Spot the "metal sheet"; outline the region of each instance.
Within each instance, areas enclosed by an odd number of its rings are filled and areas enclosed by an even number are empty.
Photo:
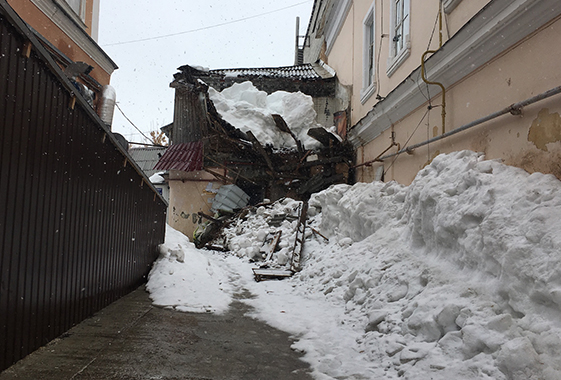
[[[171,145],[157,163],[154,168],[156,170],[176,170],[188,172],[202,170],[203,166],[203,146],[202,142],[198,141],[196,142],[192,142],[176,144]]]
[[[5,0],[0,1],[0,371],[64,332],[72,326],[142,284],[157,254],[157,246],[164,238],[166,205],[123,151],[107,136],[107,131],[86,103],[79,99],[74,108],[69,107],[72,95],[64,79],[38,46],[34,45],[29,59],[21,55],[22,48],[30,38],[23,24],[8,9]]]

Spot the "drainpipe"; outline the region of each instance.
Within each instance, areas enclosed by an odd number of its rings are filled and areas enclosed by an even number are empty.
[[[446,90],[442,83],[438,82],[429,81],[426,77],[425,66],[425,59],[426,55],[436,53],[438,50],[428,50],[423,53],[421,60],[421,74],[423,81],[427,84],[433,85],[437,85],[441,88],[442,92],[442,110],[441,114],[442,120],[442,134],[446,133],[445,132],[446,108]],[[439,49],[442,47],[443,42],[442,33],[443,35],[442,12],[442,1],[439,0]]]
[[[300,18],[298,17],[296,17],[296,23],[295,42],[295,56],[294,65],[298,65],[300,64],[299,57],[299,34]]]

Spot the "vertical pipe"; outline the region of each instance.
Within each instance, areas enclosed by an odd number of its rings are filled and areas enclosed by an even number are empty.
[[[300,18],[298,17],[296,17],[296,21],[295,40],[295,52],[294,65],[298,65],[300,63],[299,60],[299,32],[300,26],[299,28],[300,22]]]
[[[425,63],[425,57],[429,54],[433,54],[437,52],[437,50],[428,50],[423,53],[421,60],[421,76],[423,81],[427,84],[437,85],[441,88],[442,92],[441,118],[442,120],[442,134],[444,134],[446,129],[445,127],[446,115],[446,90],[442,83],[430,81],[426,78]],[[443,43],[442,38],[443,27],[442,22],[442,2],[443,1],[439,0],[439,12],[438,16],[439,20],[439,49],[441,48]]]

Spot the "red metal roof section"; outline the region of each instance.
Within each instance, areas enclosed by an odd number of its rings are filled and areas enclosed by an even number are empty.
[[[189,172],[203,169],[203,144],[200,142],[194,142],[175,144],[170,146],[154,167],[155,170],[176,170]]]

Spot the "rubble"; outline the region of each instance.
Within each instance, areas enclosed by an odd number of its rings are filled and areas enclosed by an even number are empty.
[[[200,233],[195,235],[195,244],[197,248],[206,248],[214,250],[235,252],[239,256],[245,256],[260,266],[252,270],[257,281],[267,278],[278,278],[289,277],[300,270],[301,255],[305,239],[312,234],[312,230],[306,230],[306,223],[308,206],[307,202],[285,198],[275,202],[264,203],[254,206],[249,206],[232,213],[218,214],[213,217],[200,213],[207,221],[203,226]],[[316,229],[315,234],[321,235]]]
[[[287,196],[304,201],[313,193],[324,189],[335,183],[347,183],[353,162],[352,147],[338,136],[320,126],[302,129],[306,124],[291,115],[291,120],[286,120],[278,113],[260,115],[260,122],[268,123],[257,132],[244,125],[250,122],[246,119],[237,128],[223,117],[216,108],[226,109],[233,106],[225,101],[221,102],[217,100],[217,92],[199,79],[201,72],[189,66],[183,66],[171,86],[176,89],[176,105],[179,110],[172,129],[168,131],[173,144],[202,140],[204,156],[203,169],[225,183],[237,185],[251,196],[250,204],[255,204],[266,198],[274,200]],[[294,99],[290,98],[290,107],[301,107],[303,102],[311,102],[311,98],[303,94],[296,94]],[[255,89],[256,94],[249,94],[258,98],[255,102],[262,103],[268,99],[266,94]],[[315,114],[305,113],[305,119],[315,119]],[[279,102],[280,94],[274,96],[272,101]],[[272,141],[282,141],[282,146],[276,146]],[[271,140],[270,134],[282,137]]]

